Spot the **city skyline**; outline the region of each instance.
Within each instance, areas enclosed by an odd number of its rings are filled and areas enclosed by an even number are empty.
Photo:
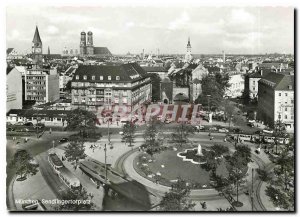
[[[38,25],[43,43],[43,53],[47,53],[48,45],[52,53],[62,53],[64,47],[79,49],[80,31],[92,31],[94,35],[94,45],[108,47],[112,54],[141,53],[144,48],[146,53],[155,52],[159,49],[161,54],[185,54],[188,37],[191,37],[192,54],[217,54],[223,51],[232,54],[252,54],[277,53],[294,54],[294,9],[290,7],[260,7],[244,8],[226,7],[214,8],[210,7],[192,8],[172,8],[172,10],[164,8],[144,8],[138,7],[134,8],[88,7],[37,7],[23,8],[7,7],[6,13],[7,21],[7,47],[12,47],[22,52],[30,53],[32,38],[36,25]],[[32,14],[28,18],[27,14]],[[26,20],[21,18],[26,16]]]

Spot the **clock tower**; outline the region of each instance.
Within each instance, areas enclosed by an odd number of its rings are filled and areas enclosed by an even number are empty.
[[[37,63],[42,62],[43,57],[42,52],[42,43],[39,33],[38,27],[36,26],[34,37],[32,43],[32,54],[34,63]]]

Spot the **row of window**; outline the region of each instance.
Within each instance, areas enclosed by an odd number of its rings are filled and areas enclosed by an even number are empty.
[[[112,80],[112,76],[107,76],[107,80]],[[83,80],[87,80],[87,76],[85,74],[83,77]],[[116,76],[115,79],[116,80],[120,80],[120,76]],[[96,79],[96,76],[91,76],[91,79],[94,80]],[[76,75],[76,80],[79,80],[79,75]],[[104,76],[100,76],[100,80],[103,80],[104,78]]]

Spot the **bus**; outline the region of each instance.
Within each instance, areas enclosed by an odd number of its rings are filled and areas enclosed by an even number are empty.
[[[249,141],[250,143],[252,136],[251,135],[241,134],[239,134],[238,139],[241,141]]]
[[[81,188],[81,184],[79,180],[76,176],[74,176],[72,172],[71,172],[67,169],[59,158],[55,153],[50,153],[48,156],[48,160],[54,171],[66,186],[73,191],[79,191]]]

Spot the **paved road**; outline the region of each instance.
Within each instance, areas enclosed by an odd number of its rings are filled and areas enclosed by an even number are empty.
[[[61,198],[63,192],[66,192],[68,189],[68,187],[64,184],[63,183],[58,176],[53,170],[48,161],[48,156],[47,152],[44,152],[40,154],[36,156],[35,155],[35,159],[39,164],[39,168],[45,180],[55,194],[56,195],[60,198]]]

